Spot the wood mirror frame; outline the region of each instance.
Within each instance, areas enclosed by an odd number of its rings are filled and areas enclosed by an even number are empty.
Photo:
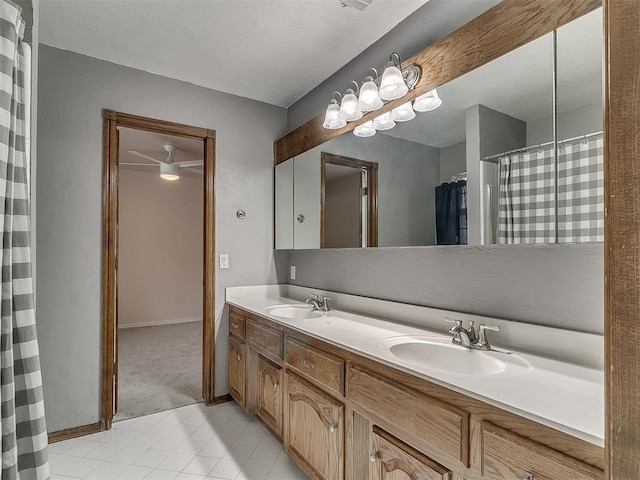
[[[324,114],[319,115],[274,143],[274,166],[351,130],[360,124],[503,55],[603,5],[605,81],[604,89],[605,237],[604,249],[605,307],[605,370],[606,424],[605,430],[606,480],[623,480],[640,478],[640,48],[640,11],[636,0],[505,0],[439,41],[406,60],[403,65],[417,64],[422,68],[422,75],[415,88],[402,98],[385,104],[383,108],[337,130],[327,130],[322,127]]]

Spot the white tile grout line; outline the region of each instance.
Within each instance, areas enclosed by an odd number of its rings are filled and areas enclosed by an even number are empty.
[[[278,440],[251,415],[247,414],[234,402],[208,407],[197,404],[114,423],[112,430],[51,444],[49,450],[52,480],[74,479],[165,480],[301,480],[307,478],[283,450]]]

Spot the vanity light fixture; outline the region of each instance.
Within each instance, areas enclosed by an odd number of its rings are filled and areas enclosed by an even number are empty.
[[[412,120],[416,116],[415,112],[412,107],[411,101],[403,104],[395,108],[391,112],[391,119],[397,122],[404,122]]]
[[[356,127],[353,131],[353,135],[360,137],[370,137],[376,135],[376,130],[373,126],[373,121],[370,120]]]
[[[174,164],[160,163],[160,176],[164,179],[170,181],[175,181],[179,179],[179,166]]]
[[[388,111],[377,117],[373,121],[373,127],[378,131],[390,130],[396,125],[395,121],[391,117],[391,111]]]
[[[416,98],[413,104],[413,109],[418,112],[426,112],[434,110],[438,108],[442,104],[442,100],[438,96],[436,89],[434,89]]]
[[[349,88],[345,93],[340,108],[338,119],[346,121],[354,121],[362,118],[363,114],[358,108],[358,99],[356,95],[360,91],[357,82],[351,80],[350,84],[355,84],[355,90]]]
[[[360,91],[357,107],[361,112],[375,111],[383,106],[383,102],[379,95],[378,88],[376,82],[378,79],[378,71],[373,67],[369,69],[375,73],[375,79],[371,76],[366,77]]]
[[[329,129],[338,129],[346,126],[347,121],[339,119],[340,105],[339,101],[333,98],[332,98],[326,110],[325,119],[323,125],[324,128]],[[342,99],[342,95],[336,91],[333,94],[334,98],[336,94]]]

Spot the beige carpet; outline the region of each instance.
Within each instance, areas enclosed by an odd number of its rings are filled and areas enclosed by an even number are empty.
[[[201,385],[202,322],[190,322],[180,324],[122,329],[118,330],[118,365],[119,369],[118,388],[118,412],[113,421],[118,421],[196,403],[202,401]]]

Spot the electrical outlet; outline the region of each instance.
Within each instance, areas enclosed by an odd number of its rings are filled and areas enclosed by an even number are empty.
[[[296,268],[295,266],[291,266],[290,269],[290,278],[291,280],[295,280],[296,278]]]
[[[220,254],[219,259],[219,268],[222,269],[229,269],[229,254]]]

